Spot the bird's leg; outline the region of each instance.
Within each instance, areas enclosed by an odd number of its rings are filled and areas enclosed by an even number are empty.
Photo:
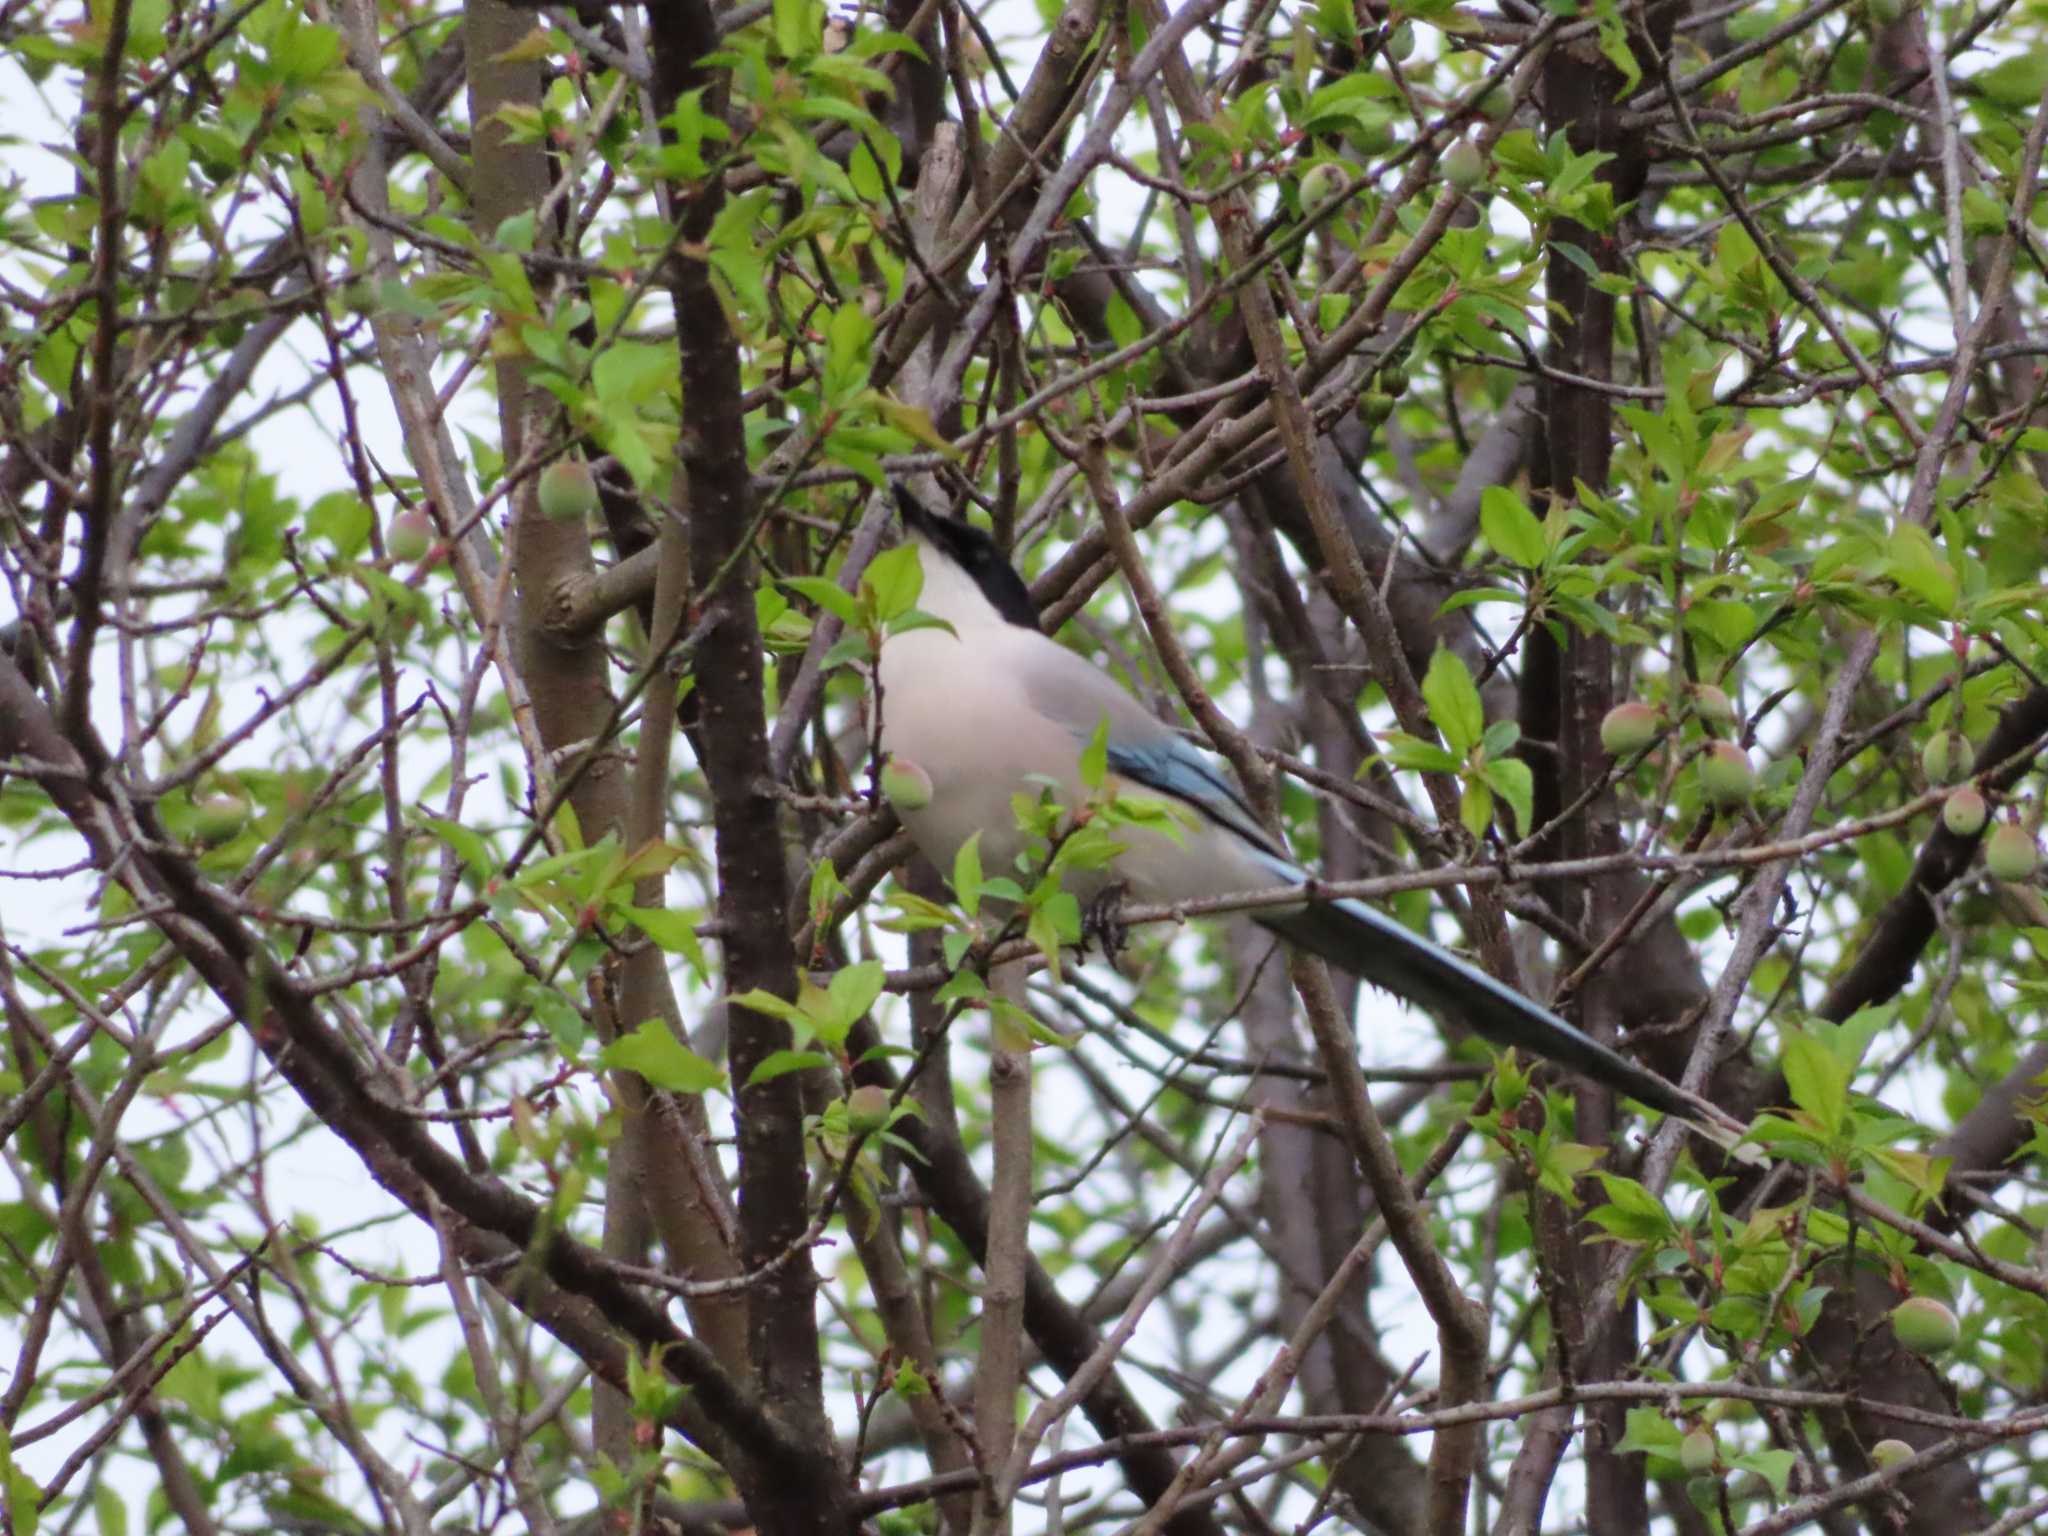
[[[1105,960],[1114,966],[1127,943],[1128,927],[1122,920],[1121,912],[1128,892],[1127,884],[1120,881],[1105,886],[1085,904],[1082,916],[1081,952],[1085,956],[1091,944],[1098,945]]]

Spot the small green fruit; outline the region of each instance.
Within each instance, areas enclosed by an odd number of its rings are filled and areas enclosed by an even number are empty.
[[[1395,137],[1391,113],[1364,112],[1352,120],[1347,129],[1347,138],[1360,152],[1370,155],[1381,154],[1393,148]]]
[[[1985,847],[1986,865],[1992,875],[2002,881],[2016,882],[2028,880],[2036,871],[2039,859],[2038,850],[2034,836],[2022,826],[2006,822],[1997,827],[1989,836]]]
[[[538,487],[538,503],[544,516],[554,522],[580,521],[598,508],[599,502],[595,478],[588,464],[579,457],[566,457],[553,462],[542,472]]]
[[[1685,1471],[1692,1474],[1701,1474],[1711,1471],[1720,1460],[1720,1450],[1716,1436],[1710,1429],[1699,1427],[1686,1432],[1680,1443],[1679,1460]]]
[[[1446,178],[1452,185],[1462,191],[1470,191],[1484,179],[1486,170],[1484,159],[1476,145],[1461,139],[1450,147],[1440,162]]]
[[[846,1116],[849,1130],[857,1134],[870,1134],[886,1129],[889,1117],[891,1095],[889,1089],[876,1085],[864,1085],[853,1088],[846,1100]]]
[[[1385,44],[1385,52],[1397,62],[1404,62],[1412,55],[1415,45],[1415,35],[1413,25],[1404,21],[1395,27],[1389,35]]]
[[[880,779],[883,794],[899,813],[921,810],[930,805],[934,791],[932,780],[922,768],[907,758],[891,756],[883,766]]]
[[[393,518],[387,528],[385,537],[386,549],[395,561],[410,563],[423,559],[431,546],[433,534],[432,524],[424,512],[417,510],[407,510]]]
[[[1360,394],[1357,405],[1357,413],[1360,420],[1370,426],[1376,426],[1386,421],[1392,415],[1396,402],[1393,395],[1381,389],[1373,388]]]
[[[1375,376],[1378,387],[1397,399],[1406,394],[1412,383],[1407,369],[1401,362],[1388,362],[1378,369]]]
[[[1693,711],[1706,726],[1719,730],[1731,729],[1737,721],[1732,703],[1724,690],[1712,684],[1698,684],[1691,689]]]
[[[1869,1459],[1875,1467],[1881,1470],[1908,1459],[1914,1454],[1912,1446],[1900,1439],[1888,1438],[1879,1441],[1869,1449]]]
[[[214,847],[229,841],[240,833],[250,818],[251,808],[248,801],[239,795],[222,793],[200,799],[194,806],[194,831],[199,842],[206,847]]]
[[[1701,786],[1711,801],[1726,809],[1748,803],[1755,789],[1756,776],[1748,755],[1740,746],[1728,741],[1714,741],[1700,761],[1699,774]]]
[[[1956,782],[1969,774],[1973,755],[1968,739],[1955,732],[1941,732],[1929,738],[1922,749],[1921,762],[1924,774],[1930,784],[1938,785]]]
[[[1907,1298],[1891,1311],[1890,1318],[1894,1332],[1901,1344],[1910,1351],[1923,1355],[1942,1353],[1954,1347],[1960,1338],[1959,1323],[1953,1311],[1942,1302],[1932,1297],[1916,1296]]]
[[[1627,700],[1613,707],[1603,719],[1600,729],[1600,738],[1605,751],[1617,758],[1629,756],[1647,747],[1656,736],[1659,726],[1659,713],[1654,707],[1640,700]]]
[[[1299,184],[1301,206],[1306,211],[1317,207],[1338,195],[1345,180],[1343,172],[1334,164],[1325,161],[1314,164],[1303,175]]]
[[[1967,785],[1951,792],[1943,804],[1943,822],[1950,832],[1961,837],[1975,836],[1982,829],[1987,818],[1987,806],[1983,795],[1973,787]]]
[[[1499,121],[1510,115],[1514,106],[1512,95],[1504,86],[1496,85],[1487,90],[1477,103],[1478,110],[1489,119]]]

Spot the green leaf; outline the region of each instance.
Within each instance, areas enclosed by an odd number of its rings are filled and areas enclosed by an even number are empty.
[[[1439,647],[1420,687],[1434,723],[1452,752],[1462,759],[1481,741],[1485,727],[1483,707],[1477,688],[1463,662],[1447,648]]]
[[[1973,77],[1969,84],[1998,105],[2011,108],[2033,107],[2048,87],[2048,54],[2038,49],[2022,48],[1989,69]]]
[[[805,1028],[809,1028],[809,1020],[802,1006],[761,988],[755,988],[743,993],[729,996],[728,1002],[793,1024],[802,1024]]]
[[[1549,191],[1553,200],[1565,200],[1579,189],[1591,183],[1599,167],[1616,157],[1612,152],[1590,151],[1584,154],[1573,154],[1554,138],[1553,146],[1564,150],[1561,164],[1550,180]]]
[[[222,1404],[222,1384],[220,1375],[211,1361],[201,1352],[195,1351],[180,1358],[161,1379],[160,1388],[164,1396],[182,1403],[204,1420],[219,1421]]]
[[[303,83],[315,80],[333,66],[341,57],[342,47],[339,33],[329,27],[295,23],[291,28],[277,32],[273,44],[273,61],[283,76]]]
[[[453,850],[468,872],[480,882],[487,880],[496,872],[497,863],[483,835],[457,822],[444,818],[428,815],[420,819],[432,834]]]
[[[1935,545],[1927,530],[1914,523],[1900,523],[1893,529],[1886,572],[1902,587],[1944,615],[1953,611],[1958,595],[1958,584],[1954,571]]]
[[[807,897],[811,911],[821,911],[850,893],[838,875],[833,859],[824,858],[814,867]]]
[[[616,342],[598,355],[592,365],[592,382],[600,401],[613,410],[646,403],[672,391],[675,368],[674,354],[661,347],[639,342]]]
[[[1832,1045],[1835,1053],[1846,1065],[1852,1076],[1860,1066],[1870,1046],[1879,1034],[1892,1025],[1899,1010],[1897,1001],[1866,1005],[1827,1033],[1825,1037]]]
[[[1522,593],[1488,586],[1466,588],[1447,597],[1439,607],[1438,613],[1445,615],[1470,607],[1488,603],[1513,605],[1519,608],[1526,605],[1526,598]]]
[[[1794,1104],[1811,1115],[1827,1134],[1838,1137],[1846,1126],[1850,1067],[1812,1033],[1795,1029],[1784,1038],[1781,1063]]]
[[[972,917],[978,914],[983,886],[983,872],[979,850],[979,834],[978,830],[962,844],[954,859],[951,883],[960,906]]]
[[[306,511],[304,522],[307,534],[333,544],[338,555],[349,559],[361,553],[367,544],[372,518],[371,508],[350,492],[331,492],[315,501]]]
[[[1625,1420],[1626,1428],[1623,1438],[1614,1448],[1619,1453],[1648,1453],[1676,1460],[1684,1432],[1657,1407],[1641,1406],[1628,1409]]]
[[[708,975],[706,959],[700,942],[694,930],[698,914],[670,909],[627,906],[620,909],[623,917],[646,935],[649,940],[666,952],[683,956],[701,980]]]
[[[1628,46],[1626,30],[1615,0],[1596,0],[1595,9],[1600,51],[1624,78],[1619,94],[1624,97],[1634,92],[1641,81],[1642,71]]]
[[[1754,1472],[1765,1478],[1772,1488],[1775,1497],[1782,1500],[1787,1496],[1789,1485],[1789,1474],[1796,1461],[1796,1454],[1790,1450],[1760,1449],[1734,1457],[1730,1463],[1733,1467]]]
[[[829,578],[813,576],[791,576],[782,579],[782,584],[800,593],[818,607],[832,614],[844,623],[853,624],[859,621],[858,600]]]
[[[1356,47],[1358,40],[1356,15],[1349,0],[1315,0],[1314,15],[1315,26],[1328,41],[1347,47]]]
[[[1590,278],[1600,277],[1600,270],[1591,255],[1575,243],[1553,239],[1547,243],[1547,248],[1566,259]]]
[[[1056,985],[1063,980],[1060,958],[1060,943],[1056,924],[1048,915],[1045,907],[1033,907],[1027,917],[1026,938],[1036,946],[1045,960],[1051,978]]]
[[[1391,731],[1383,737],[1388,761],[1397,769],[1441,773],[1456,773],[1461,766],[1461,760],[1436,743],[1423,740],[1399,731]]]
[[[932,995],[934,1003],[946,1008],[957,1002],[978,1003],[987,998],[987,988],[981,977],[971,970],[956,970],[956,973]],[[950,947],[956,939],[963,949],[969,940],[967,935],[957,930],[946,935],[945,941]],[[960,962],[958,955],[949,952],[948,963],[957,968]]]
[[[810,0],[773,0],[772,11],[776,49],[783,58],[792,60],[801,58],[817,51],[820,35]]]
[[[727,1080],[724,1071],[680,1042],[662,1020],[650,1018],[629,1035],[622,1036],[600,1051],[599,1060],[604,1067],[635,1072],[653,1086],[693,1096],[723,1086]]]
[[[959,450],[938,431],[925,408],[900,403],[885,392],[871,389],[862,394],[862,403],[873,409],[883,423],[928,448],[956,460],[961,456]]]
[[[896,915],[882,921],[882,926],[892,931],[908,933],[953,927],[955,920],[950,910],[921,896],[898,889],[889,892],[888,901]]]
[[[6,1429],[0,1427],[0,1507],[4,1507],[9,1529],[16,1536],[36,1536],[40,1516],[41,1490],[35,1480],[18,1469],[11,1454],[11,1437]]]
[[[1756,243],[1739,221],[1730,220],[1722,226],[1716,238],[1716,263],[1725,279],[1742,280],[1761,270],[1762,259]]]
[[[93,1500],[99,1536],[128,1536],[129,1526],[127,1506],[121,1493],[103,1480],[94,1487]]]
[[[658,466],[655,455],[639,422],[630,414],[607,413],[599,417],[592,429],[600,444],[628,473],[638,488],[650,493],[654,490]]]
[[[1109,721],[1106,715],[1098,724],[1081,756],[1079,772],[1082,784],[1090,790],[1100,789],[1106,777]]]
[[[1659,1242],[1671,1234],[1672,1223],[1667,1210],[1654,1194],[1636,1180],[1600,1171],[1595,1174],[1607,1191],[1611,1204],[1593,1209],[1588,1216],[1612,1235],[1624,1241],[1637,1242]]]
[[[1540,180],[1549,174],[1549,162],[1536,135],[1528,129],[1507,130],[1495,144],[1492,157],[1497,166],[1524,180]]]
[[[646,878],[665,874],[683,855],[683,850],[676,845],[654,840],[643,844],[630,855],[617,857],[606,869],[601,888],[607,890],[633,885]]]
[[[1460,821],[1466,831],[1475,841],[1483,839],[1493,819],[1493,796],[1488,786],[1480,778],[1465,781],[1460,806]]]
[[[915,545],[903,544],[878,554],[870,563],[863,576],[862,584],[865,591],[872,594],[875,619],[885,624],[910,612],[922,590],[923,570]]]
[[[1604,1149],[1580,1143],[1550,1139],[1548,1130],[1534,1151],[1533,1160],[1539,1182],[1543,1187],[1569,1203],[1578,1202],[1574,1183],[1605,1155]]]
[[[1075,897],[1063,890],[1056,890],[1032,907],[1027,922],[1026,938],[1039,948],[1055,981],[1061,978],[1060,957],[1062,946],[1078,942],[1082,930],[1079,904]]]
[[[628,1396],[635,1418],[657,1423],[671,1414],[687,1391],[671,1379],[658,1363],[658,1355],[644,1356],[638,1351],[630,1351],[627,1358]]]
[[[1533,817],[1533,774],[1527,763],[1515,758],[1488,759],[1482,771],[1482,775],[1488,787],[1509,805],[1513,813],[1518,836],[1526,836],[1531,828]]]
[[[1689,605],[1684,616],[1688,629],[1726,654],[1736,654],[1756,632],[1756,617],[1749,605],[1739,601],[1701,598]]]
[[[863,138],[878,141],[885,135],[881,125],[863,108],[856,103],[837,96],[813,94],[807,96],[797,105],[796,114],[799,118],[812,119],[820,118],[844,123],[854,128]]]
[[[821,661],[822,669],[829,672],[855,661],[863,661],[869,658],[871,648],[868,636],[859,630],[849,630],[842,635],[825,654]]]
[[[1176,800],[1125,790],[1114,795],[1103,809],[1103,814],[1063,845],[1058,861],[1064,867],[1100,867],[1125,850],[1126,845],[1110,837],[1104,837],[1101,855],[1084,863],[1070,856],[1068,850],[1098,827],[1143,826],[1185,846],[1187,830],[1199,824],[1193,808]]]
[[[1489,486],[1482,494],[1480,513],[1481,528],[1490,546],[1514,564],[1529,569],[1540,568],[1549,549],[1542,524],[1514,491],[1504,486]]]
[[[702,156],[702,145],[707,138],[730,139],[730,129],[724,121],[705,112],[702,103],[705,86],[681,94],[674,109],[663,121],[672,134],[655,159],[655,167],[664,175],[678,179],[696,179],[708,174],[709,167]]]
[[[762,1058],[749,1075],[746,1087],[757,1086],[793,1072],[830,1066],[830,1059],[822,1053],[807,1050],[777,1049]]]
[[[849,1026],[867,1012],[882,992],[885,981],[885,970],[880,961],[866,960],[842,967],[833,976],[828,985],[827,993],[839,1020]]]
[[[1961,202],[1961,208],[1965,233],[1973,235],[1994,235],[2002,233],[2008,223],[2009,211],[2006,205],[1981,186],[1971,186],[1965,190]]]
[[[826,401],[836,405],[847,401],[866,386],[872,352],[873,322],[857,302],[847,302],[840,305],[828,325],[826,358],[821,381]]]

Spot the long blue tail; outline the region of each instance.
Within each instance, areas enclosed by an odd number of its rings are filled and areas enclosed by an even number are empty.
[[[1355,900],[1339,899],[1254,913],[1259,922],[1292,943],[1339,968],[1438,1013],[1460,1020],[1489,1041],[1571,1068],[1654,1109],[1692,1121],[1724,1145],[1725,1118],[1709,1104],[1623,1056],[1482,971],[1374,909]],[[1287,881],[1302,880],[1301,871],[1282,865]]]

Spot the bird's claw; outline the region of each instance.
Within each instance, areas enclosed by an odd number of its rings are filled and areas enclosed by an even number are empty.
[[[1119,881],[1106,887],[1089,900],[1083,911],[1080,949],[1084,956],[1092,944],[1099,947],[1105,960],[1114,965],[1128,941],[1128,928],[1121,915],[1128,887]]]

